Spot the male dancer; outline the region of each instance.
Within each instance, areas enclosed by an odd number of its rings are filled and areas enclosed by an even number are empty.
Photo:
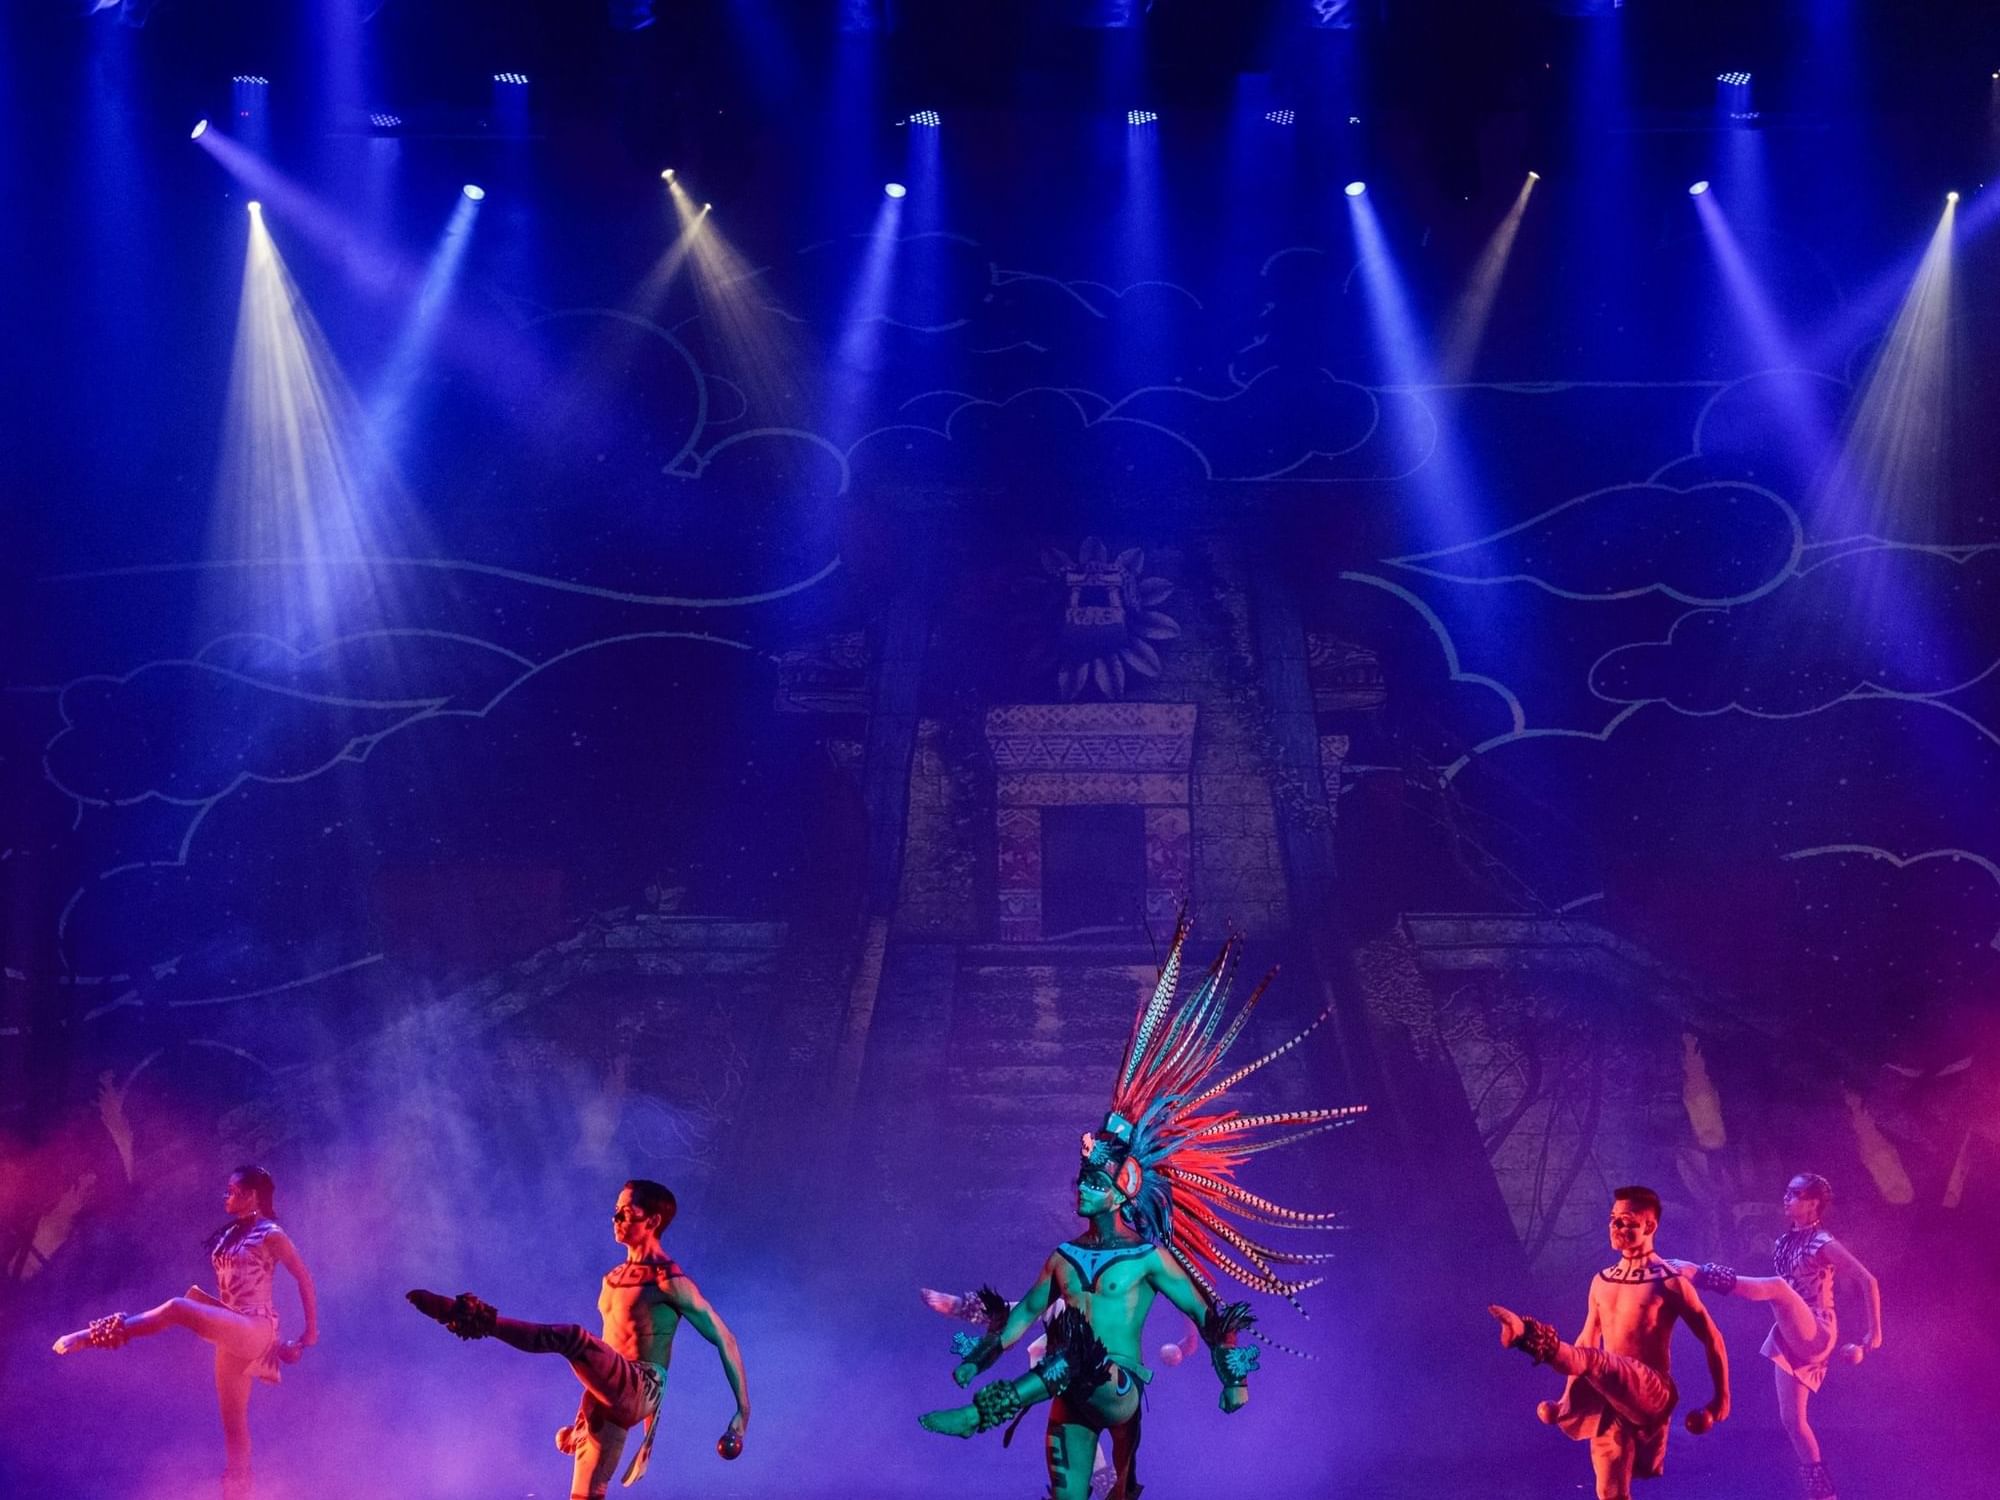
[[[626,1248],[626,1260],[604,1276],[598,1301],[603,1337],[594,1337],[578,1325],[531,1323],[504,1317],[469,1293],[453,1298],[420,1289],[407,1294],[417,1309],[465,1339],[492,1337],[526,1353],[558,1353],[567,1359],[585,1389],[575,1420],[555,1437],[558,1448],[573,1458],[572,1500],[600,1500],[606,1493],[631,1427],[644,1423],[644,1440],[621,1480],[628,1487],[644,1474],[655,1436],[673,1337],[683,1319],[717,1349],[738,1408],[717,1446],[724,1458],[736,1457],[749,1416],[745,1371],[737,1340],[691,1279],[662,1251],[660,1237],[677,1210],[672,1192],[655,1182],[637,1178],[624,1184],[613,1213],[615,1239]]]
[[[1654,1251],[1661,1206],[1658,1195],[1648,1187],[1617,1187],[1609,1221],[1609,1239],[1620,1260],[1598,1273],[1591,1286],[1586,1321],[1574,1344],[1563,1343],[1552,1326],[1494,1305],[1487,1310],[1499,1322],[1502,1346],[1521,1349],[1568,1378],[1561,1401],[1539,1403],[1536,1415],[1574,1439],[1589,1441],[1599,1500],[1628,1500],[1633,1479],[1660,1477],[1670,1420],[1679,1395],[1670,1374],[1670,1340],[1676,1321],[1685,1321],[1704,1349],[1715,1394],[1707,1406],[1688,1413],[1687,1430],[1699,1436],[1727,1417],[1730,1409],[1728,1359],[1722,1336],[1689,1279]]]
[[[1221,1386],[1220,1409],[1231,1414],[1246,1406],[1259,1351],[1239,1341],[1255,1320],[1246,1302],[1220,1303],[1210,1275],[1224,1272],[1253,1289],[1291,1298],[1317,1280],[1285,1281],[1272,1268],[1327,1259],[1259,1244],[1233,1218],[1299,1228],[1326,1227],[1334,1215],[1297,1213],[1250,1193],[1232,1181],[1237,1164],[1254,1152],[1343,1124],[1360,1108],[1318,1109],[1249,1116],[1216,1104],[1231,1088],[1292,1047],[1317,1026],[1212,1084],[1205,1083],[1241,1032],[1269,977],[1224,1029],[1221,1025],[1238,947],[1232,939],[1190,996],[1173,1006],[1187,929],[1183,918],[1154,992],[1138,1013],[1109,1111],[1100,1130],[1084,1135],[1075,1211],[1090,1225],[1086,1233],[1055,1248],[1030,1291],[1001,1318],[1002,1298],[990,1298],[994,1318],[984,1338],[956,1343],[962,1358],[952,1378],[965,1387],[1025,1334],[1058,1295],[1065,1308],[1048,1326],[1048,1353],[1020,1378],[995,1380],[979,1389],[969,1405],[929,1412],[919,1420],[929,1430],[965,1438],[1008,1422],[1039,1401],[1051,1401],[1045,1440],[1050,1500],[1084,1500],[1090,1486],[1091,1456],[1101,1432],[1110,1434],[1115,1476],[1109,1500],[1136,1500],[1141,1386],[1153,1376],[1140,1358],[1143,1320],[1161,1294],[1199,1326]],[[1273,1128],[1289,1132],[1275,1139],[1258,1138]]]

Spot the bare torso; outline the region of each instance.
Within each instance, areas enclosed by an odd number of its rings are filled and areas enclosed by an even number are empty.
[[[1159,1259],[1158,1251],[1145,1240],[1107,1241],[1093,1247],[1087,1242],[1069,1242],[1050,1258],[1055,1294],[1086,1315],[1094,1332],[1117,1363],[1136,1370],[1143,1368],[1141,1356],[1143,1326],[1157,1293],[1152,1276]]]
[[[1591,1284],[1589,1326],[1595,1330],[1599,1346],[1608,1352],[1629,1356],[1664,1374],[1670,1372],[1670,1334],[1687,1307],[1682,1282],[1675,1268],[1656,1254],[1640,1260],[1623,1260],[1599,1272]]]
[[[619,1265],[604,1275],[598,1305],[602,1321],[602,1340],[627,1358],[664,1366],[669,1364],[673,1337],[681,1320],[680,1310],[667,1298],[666,1285],[679,1271],[671,1262],[635,1261]]]

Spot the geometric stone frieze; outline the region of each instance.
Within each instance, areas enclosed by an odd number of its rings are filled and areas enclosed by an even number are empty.
[[[1184,773],[1093,771],[1064,772],[1048,771],[1005,773],[998,778],[997,799],[1001,807],[1030,807],[1095,805],[1186,806],[1189,799],[1189,776]]]
[[[1197,710],[1195,704],[1117,703],[1004,705],[988,710],[985,732],[999,772],[1064,771],[1188,772]]]
[[[1196,705],[1110,702],[1081,704],[1010,705],[989,709],[985,729],[998,772],[998,925],[1003,942],[1036,942],[1042,937],[1041,808],[1071,806],[1140,806],[1144,813],[1144,898],[1147,921],[1159,926],[1170,920],[1186,896],[1192,859],[1189,795]]]

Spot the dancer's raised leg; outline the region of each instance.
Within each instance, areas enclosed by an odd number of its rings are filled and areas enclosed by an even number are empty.
[[[1741,1275],[1727,1267],[1712,1263],[1697,1266],[1686,1262],[1673,1262],[1692,1276],[1701,1290],[1769,1305],[1780,1334],[1796,1349],[1810,1350],[1818,1344],[1822,1336],[1821,1326],[1810,1306],[1784,1278]]]
[[[188,1297],[177,1297],[135,1315],[113,1314],[55,1340],[53,1351],[64,1355],[88,1348],[115,1348],[130,1340],[155,1336],[174,1328],[183,1328],[209,1343],[249,1361],[260,1355],[272,1340],[272,1325],[266,1320],[247,1316],[215,1303]]]

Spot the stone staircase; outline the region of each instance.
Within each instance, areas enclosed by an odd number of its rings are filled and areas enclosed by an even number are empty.
[[[1080,1133],[1101,1121],[1138,997],[1151,991],[1157,971],[1144,953],[1086,952],[1026,962],[1009,950],[971,949],[961,954],[951,1025],[940,1075],[946,1093],[963,1115],[963,1138],[984,1165],[977,1178],[952,1187],[964,1214],[983,1218],[1006,1265],[1028,1265],[1078,1228],[1073,1193]]]
[[[1079,1135],[1101,1119],[1138,997],[1151,989],[1157,971],[1144,946],[1059,944],[971,946],[898,944],[888,953],[861,1091],[854,1170],[904,1239],[895,1252],[952,1291],[986,1278],[1017,1296],[1050,1249],[1078,1228],[1072,1200]]]

